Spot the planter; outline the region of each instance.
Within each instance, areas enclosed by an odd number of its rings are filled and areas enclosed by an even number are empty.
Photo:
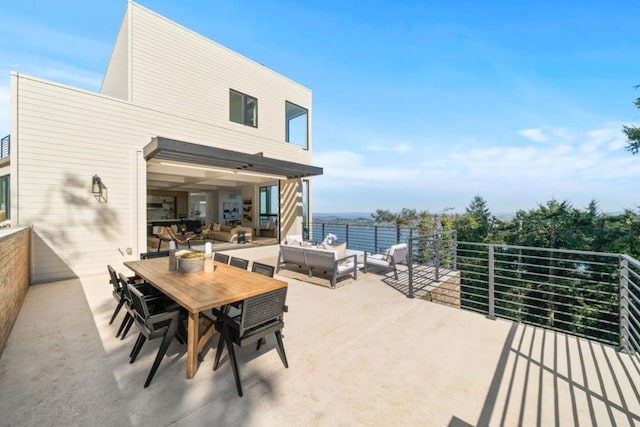
[[[178,271],[182,273],[187,273],[200,271],[204,271],[204,254],[200,253],[189,253],[185,254],[178,258]]]

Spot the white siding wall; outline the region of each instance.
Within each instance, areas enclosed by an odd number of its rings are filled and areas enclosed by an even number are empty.
[[[136,153],[156,135],[212,146],[225,146],[224,141],[234,140],[241,144],[233,149],[248,152],[264,152],[266,156],[310,164],[310,152],[301,157],[299,148],[288,144],[266,143],[260,139],[197,120],[191,120],[133,105],[125,101],[64,86],[21,75],[13,75],[11,81],[12,96],[11,101],[15,122],[12,127],[12,166],[15,158],[20,164],[12,172],[13,209],[19,210],[18,225],[33,225],[34,234],[32,279],[34,283],[103,272],[107,263],[117,265],[123,261],[136,258],[144,248],[146,226],[144,216],[145,195],[140,193],[144,187],[144,164],[136,166]],[[108,203],[98,203],[91,194],[91,177],[97,173],[108,188]],[[127,255],[126,249],[131,247],[132,255]]]
[[[215,125],[232,131],[226,139],[215,141],[221,146],[244,151],[246,138],[253,138],[268,143],[288,146],[285,142],[285,100],[289,101],[309,109],[309,129],[311,129],[311,91],[255,62],[248,59],[134,3],[129,11],[132,15],[132,101],[136,104]],[[258,129],[229,121],[229,88],[251,95],[258,99]],[[295,161],[304,161],[306,151],[296,146],[300,157]]]
[[[125,100],[129,100],[129,69],[130,65],[129,58],[129,21],[130,13],[127,9],[113,49],[112,55],[109,63],[101,86],[100,93]]]

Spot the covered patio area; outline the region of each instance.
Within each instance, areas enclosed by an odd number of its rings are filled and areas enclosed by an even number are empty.
[[[128,356],[136,337],[132,332],[123,342],[115,338],[118,321],[107,324],[114,307],[106,270],[102,275],[31,286],[0,361],[0,411],[3,425],[419,425],[448,426],[491,425],[629,425],[640,423],[640,369],[636,359],[605,345],[559,333],[500,320],[490,320],[481,315],[418,299],[409,299],[388,284],[384,276],[371,273],[358,275],[358,280],[334,290],[279,276],[289,282],[284,334],[290,369],[284,369],[272,341],[258,351],[251,347],[237,351],[245,396],[239,399],[226,354],[218,371],[211,371],[217,338],[213,338],[194,379],[185,379],[185,349],[174,342],[149,388],[142,387],[159,344],[154,341],[145,345],[136,363],[128,364]],[[256,261],[277,256],[277,245],[233,250],[233,255]]]

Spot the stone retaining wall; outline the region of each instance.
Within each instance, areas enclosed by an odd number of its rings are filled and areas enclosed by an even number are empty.
[[[0,231],[0,357],[26,295],[30,282],[30,228],[20,228]]]

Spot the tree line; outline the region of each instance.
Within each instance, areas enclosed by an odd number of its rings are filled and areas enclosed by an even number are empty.
[[[453,213],[448,209],[444,209],[442,213],[433,213],[405,208],[398,212],[379,209],[371,216],[376,224],[391,224],[401,227],[409,227],[419,230],[421,234],[427,235],[442,231],[456,230],[458,241],[503,244],[559,249],[567,249],[600,252],[623,253],[640,260],[640,215],[633,210],[628,209],[616,214],[605,213],[600,210],[596,201],[592,200],[586,208],[577,208],[567,201],[558,201],[553,199],[530,210],[518,210],[513,218],[507,219],[498,218],[492,214],[485,199],[477,194],[463,213]]]
[[[476,243],[499,244],[495,248],[495,315],[518,321],[542,326],[615,344],[619,338],[619,270],[616,262],[600,253],[627,254],[640,260],[640,216],[630,209],[616,215],[603,213],[594,200],[584,209],[576,208],[567,201],[551,200],[529,211],[519,210],[511,219],[501,219],[494,216],[482,196],[475,196],[463,214],[455,214],[446,209],[438,215],[406,208],[395,213],[381,209],[371,216],[377,224],[393,224],[400,227],[411,227],[423,236],[438,235],[445,239],[437,255],[439,265],[447,266],[452,259],[445,242],[454,238],[445,231],[456,230],[456,260],[461,279],[461,305],[465,308],[487,313],[488,308],[488,247]],[[434,253],[428,242],[419,239],[415,255],[425,264],[433,263]],[[564,249],[597,252],[591,255],[564,256],[548,249]]]

